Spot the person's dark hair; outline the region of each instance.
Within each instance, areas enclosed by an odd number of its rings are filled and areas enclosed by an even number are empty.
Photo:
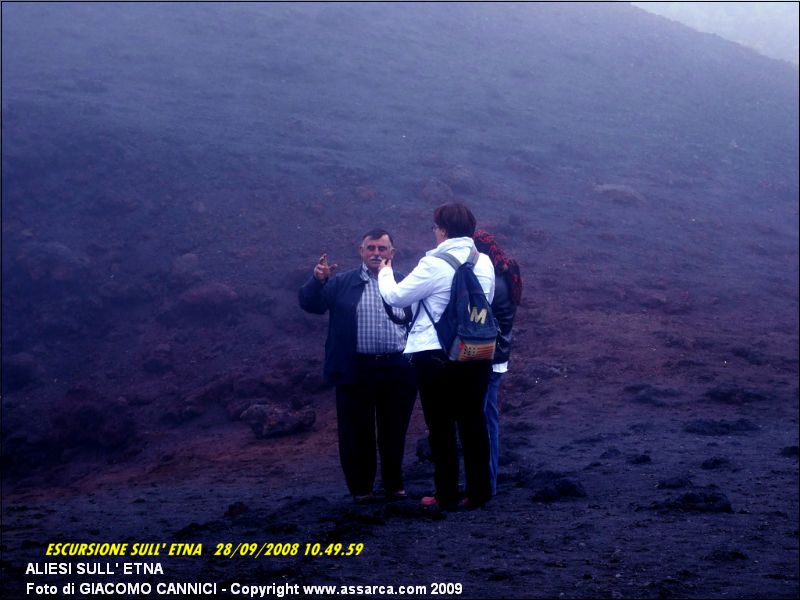
[[[496,242],[496,237],[483,230],[477,230],[474,235],[474,239],[475,245],[479,252],[483,253],[489,256],[495,268],[495,272],[497,277],[503,276],[507,278],[512,300],[515,305],[521,304],[522,290],[522,280],[519,265],[516,261],[505,253]]]
[[[473,237],[476,226],[476,220],[472,212],[464,205],[460,203],[449,203],[440,206],[434,210],[434,222],[440,228],[446,231],[448,238],[465,237]]]
[[[374,228],[367,232],[362,236],[362,242],[367,239],[379,239],[385,235],[388,236],[391,246],[394,247],[394,246],[391,234],[387,231],[383,229],[379,228]]]

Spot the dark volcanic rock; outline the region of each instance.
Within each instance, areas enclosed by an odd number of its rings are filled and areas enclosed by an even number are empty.
[[[303,412],[313,401],[312,394],[324,391],[328,387],[319,375],[310,372],[304,367],[291,370],[284,370],[266,375],[234,370],[195,390],[186,396],[185,404],[199,407],[209,404],[218,403],[223,405],[231,418],[237,421],[251,406],[268,404],[279,397],[283,405],[290,405],[293,410]]]
[[[648,464],[652,463],[652,458],[647,454],[640,454],[629,457],[628,462],[635,465]]]
[[[166,409],[161,417],[161,421],[172,426],[177,426],[185,423],[201,415],[205,412],[205,407],[186,400]]]
[[[688,488],[692,486],[691,480],[687,477],[679,476],[660,480],[657,485],[657,489],[679,489]]]
[[[52,436],[63,448],[77,446],[110,449],[119,449],[131,443],[136,438],[136,427],[127,403],[122,401],[114,402],[90,389],[82,387],[76,387],[69,390],[62,400],[55,406],[51,416]]]
[[[542,502],[551,502],[562,498],[577,497],[586,497],[586,493],[582,485],[578,482],[564,478],[553,482],[536,491],[532,496],[532,500]]]
[[[230,505],[228,507],[224,515],[225,517],[232,518],[237,517],[249,511],[249,507],[245,503],[241,501],[237,501]]]
[[[721,562],[731,562],[741,560],[748,560],[748,556],[739,550],[735,549],[731,550],[723,549],[719,549],[703,557],[706,560]]]
[[[600,457],[602,459],[614,458],[621,455],[621,451],[614,447],[610,447],[601,454]]]
[[[180,302],[184,307],[207,312],[216,312],[229,310],[238,297],[236,293],[232,288],[225,284],[217,282],[212,282],[195,286],[180,295]]]
[[[629,185],[619,184],[602,184],[595,186],[594,191],[602,197],[622,206],[634,207],[642,205],[645,202],[643,196]]]
[[[273,372],[258,376],[233,377],[233,388],[240,397],[253,397],[264,396],[285,398],[301,391],[311,391],[301,387],[310,373],[303,370],[277,369]],[[319,384],[319,379],[311,380]],[[314,387],[312,382],[308,387]]]
[[[97,292],[101,299],[114,303],[117,306],[121,304],[131,304],[152,298],[152,291],[147,284],[141,284],[136,282],[111,280],[105,282],[98,287]]]
[[[177,257],[173,260],[171,272],[170,272],[173,282],[177,285],[188,285],[199,280],[203,273],[199,268],[199,258],[197,254],[191,253],[187,253]]]
[[[654,502],[650,507],[655,510],[669,510],[695,512],[728,513],[733,512],[730,501],[723,493],[719,492],[691,491],[675,498],[672,498],[662,502]]]
[[[719,436],[751,432],[759,430],[757,426],[747,419],[742,418],[733,422],[722,420],[715,420],[699,419],[691,421],[684,426],[684,431],[700,435]]]
[[[297,410],[304,408],[313,404],[313,400],[309,396],[301,395],[296,395],[290,398],[290,405],[292,409]]]
[[[197,404],[214,403],[220,402],[231,394],[233,389],[232,376],[226,375],[215,380],[199,388],[192,391],[187,397],[188,402]]]
[[[452,191],[464,194],[477,194],[480,190],[480,182],[474,173],[462,165],[456,165],[447,169],[440,174],[440,178],[446,185],[450,187]]]
[[[736,356],[745,359],[750,364],[758,366],[763,365],[767,363],[767,359],[761,352],[749,347],[737,347],[732,349],[732,353]]]
[[[16,267],[23,269],[31,280],[41,282],[76,283],[88,273],[89,260],[85,255],[57,242],[45,242],[43,243],[31,243],[24,247],[17,259]]]
[[[239,296],[230,286],[217,282],[210,282],[196,285],[183,292],[177,300],[166,300],[162,305],[157,316],[158,322],[168,327],[176,327],[187,320],[206,319],[212,318],[219,319],[231,316],[239,306]]]
[[[247,398],[233,398],[226,403],[226,409],[231,419],[235,420],[239,420],[244,412],[253,404],[254,400]]]
[[[586,497],[586,493],[582,485],[578,482],[566,477],[563,473],[551,471],[541,471],[536,473],[531,477],[524,477],[520,485],[535,490],[531,500],[542,502],[550,502],[565,498]]]
[[[157,402],[165,404],[170,404],[176,402],[181,396],[181,389],[174,383],[166,383],[159,379],[152,378],[142,382],[138,386],[127,389],[125,396],[131,406],[145,406]]]
[[[518,464],[521,462],[522,458],[520,454],[510,449],[501,447],[500,454],[498,461],[499,466],[506,467],[514,464]]]
[[[421,191],[421,196],[427,201],[433,203],[444,203],[452,200],[454,196],[453,191],[447,184],[439,179],[431,177],[427,180]]]
[[[161,374],[173,369],[173,364],[174,360],[172,350],[170,344],[158,344],[145,358],[143,362],[143,367],[146,372],[157,374]]]
[[[249,424],[257,437],[268,438],[293,434],[309,430],[314,423],[316,418],[315,410],[307,409],[295,411],[266,404],[253,404],[241,414],[241,420]]]
[[[704,396],[707,400],[726,404],[739,405],[754,402],[765,401],[769,397],[759,392],[735,386],[717,386],[706,391]]]
[[[789,446],[785,447],[780,451],[780,455],[786,457],[793,457],[797,458],[799,453],[798,446],[794,445],[795,446]]]
[[[657,309],[669,315],[683,315],[691,313],[694,307],[694,301],[692,296],[688,291],[670,292],[662,292],[650,291],[637,296],[639,305],[645,308],[652,309]]]
[[[625,387],[625,392],[633,394],[632,401],[637,403],[650,405],[658,407],[664,407],[671,405],[666,399],[680,397],[682,392],[671,388],[659,388],[646,384],[636,384]]]
[[[245,398],[261,397],[266,394],[271,386],[267,384],[264,376],[238,376],[234,375],[231,382],[233,391],[237,396]],[[284,390],[280,389],[275,391],[281,394]]]
[[[201,523],[192,522],[173,533],[172,539],[177,541],[192,540],[196,538],[200,534],[212,532],[224,531],[228,524],[218,520]]]
[[[601,196],[621,206],[641,206],[645,201],[643,196],[629,185],[612,183],[604,183],[595,186],[594,191]]]
[[[297,384],[302,392],[313,394],[322,392],[331,387],[331,386],[323,377],[320,373],[315,371],[301,374],[301,378],[298,380]]]
[[[53,443],[50,421],[42,418],[40,407],[32,407],[28,402],[17,402],[10,396],[3,398],[2,413],[2,451],[0,461],[4,476],[11,473],[27,475],[30,471],[54,460],[61,449],[57,442]]]
[[[712,457],[705,460],[701,463],[701,468],[708,470],[726,469],[732,467],[732,462],[728,458],[722,457]]]

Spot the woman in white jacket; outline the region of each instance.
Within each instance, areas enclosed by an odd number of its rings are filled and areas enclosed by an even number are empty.
[[[401,307],[412,306],[415,317],[405,348],[405,354],[411,354],[417,375],[421,403],[429,433],[429,441],[435,468],[435,495],[421,498],[423,506],[438,506],[445,509],[480,507],[491,498],[488,437],[483,405],[491,371],[491,361],[451,362],[441,347],[433,322],[438,321],[449,302],[454,269],[446,260],[432,255],[445,251],[463,263],[474,249],[475,217],[467,207],[457,202],[440,206],[434,212],[434,233],[437,244],[400,283],[394,282],[390,260],[385,261],[378,276],[379,291],[390,306]],[[494,269],[489,257],[481,253],[474,267],[474,272],[489,301],[493,299],[495,278]],[[466,487],[465,496],[459,503],[459,463],[456,434],[457,427],[463,452]],[[419,303],[424,300],[426,310],[420,310]]]

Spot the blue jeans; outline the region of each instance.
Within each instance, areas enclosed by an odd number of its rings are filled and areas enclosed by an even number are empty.
[[[491,374],[484,402],[484,409],[489,439],[490,477],[491,491],[492,495],[496,495],[496,487],[499,459],[499,424],[498,393],[503,373],[493,372]]]

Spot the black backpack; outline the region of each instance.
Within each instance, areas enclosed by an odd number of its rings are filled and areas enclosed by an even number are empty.
[[[495,351],[498,327],[489,302],[473,270],[479,254],[475,248],[463,264],[446,251],[431,255],[445,261],[456,270],[452,282],[450,300],[439,321],[434,324],[440,344],[451,361],[459,362],[492,359]],[[420,303],[433,323],[431,314],[423,299]]]

